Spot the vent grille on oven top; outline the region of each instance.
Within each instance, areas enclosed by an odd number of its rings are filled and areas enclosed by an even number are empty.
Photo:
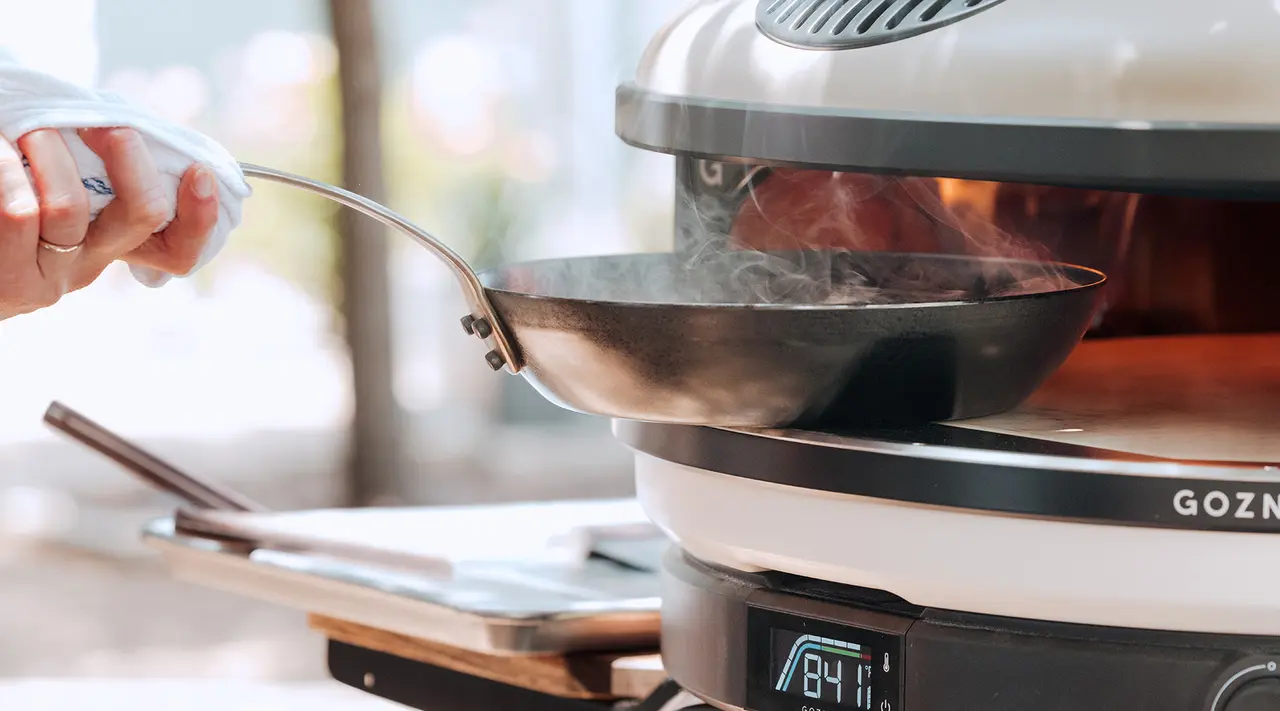
[[[756,23],[760,30],[769,37],[784,44],[811,49],[847,49],[886,43],[913,36],[950,24],[999,4],[1004,0],[757,0]]]

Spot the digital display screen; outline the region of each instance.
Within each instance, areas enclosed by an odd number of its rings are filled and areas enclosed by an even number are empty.
[[[774,690],[794,696],[860,709],[871,709],[874,650],[853,642],[788,630],[773,628],[771,632],[773,640],[770,677]]]
[[[899,707],[901,639],[895,635],[838,623],[758,608],[750,608],[748,621],[749,707],[758,711],[893,711]]]

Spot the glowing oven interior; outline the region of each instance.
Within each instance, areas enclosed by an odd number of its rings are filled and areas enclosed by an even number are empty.
[[[1088,336],[1260,332],[1280,329],[1280,311],[1271,307],[1271,273],[1280,259],[1280,245],[1273,237],[1280,228],[1280,203],[1201,196],[1147,194],[914,176],[893,176],[743,165],[680,158],[677,197],[677,248],[695,256],[722,249],[791,250],[854,250],[949,253],[1075,263],[1104,271],[1109,279],[1103,306]]]

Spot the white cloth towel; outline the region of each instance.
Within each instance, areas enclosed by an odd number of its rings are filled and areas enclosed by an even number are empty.
[[[129,127],[139,132],[147,143],[159,170],[176,197],[181,178],[194,163],[200,163],[212,170],[218,181],[220,205],[218,221],[194,271],[206,265],[225,245],[229,234],[240,223],[244,201],[252,193],[237,162],[224,147],[201,133],[163,120],[111,94],[87,89],[20,65],[9,55],[0,50],[0,135],[15,145],[21,136],[38,129],[59,129],[80,169],[82,181],[89,195],[93,218],[115,197],[102,160],[85,145],[75,130],[83,128]],[[146,268],[131,267],[134,277],[145,286],[158,287],[168,281],[169,275]]]

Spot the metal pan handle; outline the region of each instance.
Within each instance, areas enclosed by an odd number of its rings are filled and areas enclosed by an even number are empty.
[[[374,201],[340,188],[282,171],[257,165],[241,163],[241,168],[246,176],[296,187],[327,198],[409,236],[443,262],[453,271],[462,288],[472,313],[463,321],[467,331],[480,337],[492,349],[486,356],[486,360],[495,371],[506,366],[513,373],[517,373],[524,367],[514,340],[507,332],[476,273],[457,253],[428,233],[393,211]]]

